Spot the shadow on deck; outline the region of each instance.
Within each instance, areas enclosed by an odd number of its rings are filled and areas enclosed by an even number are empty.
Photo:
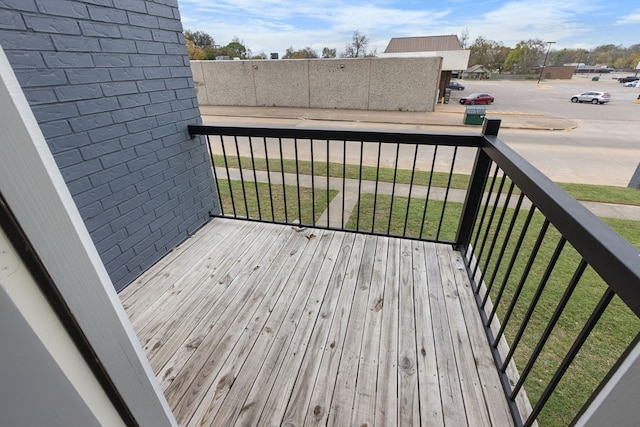
[[[447,245],[401,239],[216,218],[123,291],[120,297],[170,405],[180,425],[336,425],[513,425],[512,419],[494,363],[461,255]]]

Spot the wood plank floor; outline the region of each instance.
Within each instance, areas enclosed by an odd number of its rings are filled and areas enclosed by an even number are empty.
[[[291,227],[216,218],[119,294],[121,299],[180,426],[324,425],[339,426],[449,425],[506,426],[513,424],[494,366],[459,254],[446,245],[311,229],[299,231]]]

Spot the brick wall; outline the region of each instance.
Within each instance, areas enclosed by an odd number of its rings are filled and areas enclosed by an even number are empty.
[[[0,0],[0,44],[8,57],[58,165],[116,288],[121,289],[206,222],[216,200],[206,148],[202,139],[189,139],[186,125],[199,123],[200,115],[176,0]]]

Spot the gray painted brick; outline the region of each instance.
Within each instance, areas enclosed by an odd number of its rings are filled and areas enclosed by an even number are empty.
[[[173,78],[166,81],[167,90],[168,89],[180,89],[190,87],[188,79],[184,78]]]
[[[146,130],[150,130],[158,126],[158,123],[155,117],[147,117],[140,119],[125,123],[130,134],[131,133],[136,133],[141,132]]]
[[[122,24],[128,22],[127,13],[121,10],[115,9],[110,7],[88,6],[90,18],[96,21],[104,22],[117,23]]]
[[[69,36],[52,34],[51,38],[56,49],[60,51],[75,52],[99,52],[102,50],[99,42],[97,39],[80,36]]]
[[[175,91],[171,90],[168,90],[164,91],[152,92],[150,95],[150,99],[152,103],[164,103],[174,101],[176,98]]]
[[[110,113],[108,111],[103,113],[99,113],[92,115],[87,115],[70,119],[69,122],[72,128],[76,132],[80,132],[98,128],[114,124]]]
[[[161,125],[166,125],[181,120],[181,116],[180,112],[173,112],[165,114],[164,114],[157,116],[158,125],[163,126]],[[166,104],[158,104],[161,105],[168,105]],[[170,105],[169,108],[171,108]]]
[[[92,188],[88,191],[76,194],[74,199],[78,207],[83,207],[88,205],[96,201],[103,201],[112,194],[111,190],[109,185],[100,185]],[[111,206],[106,206],[103,204],[104,209],[106,210]]]
[[[158,92],[166,90],[166,84],[164,80],[139,80],[137,84],[139,92]]]
[[[167,197],[167,200],[156,208],[154,210],[158,218],[163,218],[166,214],[170,213],[179,206],[179,202],[177,198],[169,198],[168,194],[165,191],[162,195]],[[162,224],[157,225],[161,226]]]
[[[145,179],[163,172],[165,169],[169,167],[167,161],[162,161],[164,162],[157,162],[146,167],[142,169],[141,170],[144,179]]]
[[[122,124],[115,124],[113,125],[93,130],[88,132],[90,138],[93,143],[96,143],[119,137],[127,133],[126,127]]]
[[[123,108],[128,108],[142,106],[152,103],[151,102],[149,94],[145,93],[144,94],[124,95],[118,97],[118,101],[122,109]]]
[[[99,85],[95,84],[85,85],[55,87],[55,92],[59,101],[63,102],[68,101],[77,101],[89,99],[98,98],[102,96],[102,92]]]
[[[168,55],[181,55],[185,54],[186,56],[186,46],[181,43],[173,44],[169,43],[165,44],[165,49]]]
[[[163,234],[163,237],[155,242],[155,246],[158,251],[169,251],[176,246],[181,243],[184,238],[177,229],[171,230],[167,233]]]
[[[170,181],[166,181],[161,184],[149,190],[149,195],[150,193],[151,197],[156,197],[161,194],[166,193],[171,190],[174,186],[174,183]]]
[[[37,16],[32,16],[26,15],[24,19],[27,27],[32,30],[37,32],[50,33],[76,35],[81,34],[79,26],[75,20],[66,18],[43,17]]]
[[[139,54],[137,55],[131,55],[131,63],[133,66],[144,67],[160,67],[159,55],[149,55]]]
[[[0,0],[0,7],[10,9],[35,12],[37,10],[36,5],[34,0]]]
[[[55,138],[46,138],[49,146],[54,154],[58,152],[65,151],[70,149],[77,148],[90,144],[90,140],[87,133],[79,133],[81,134],[66,135],[61,137]]]
[[[146,117],[147,115],[144,107],[133,107],[135,108],[121,109],[112,113],[112,117],[115,123],[120,123],[127,122]]]
[[[88,21],[80,21],[79,24],[83,35],[93,37],[104,37],[119,38],[123,36],[118,25],[114,24],[106,23],[99,23]]]
[[[195,90],[192,88],[187,88],[183,89],[180,89],[175,91],[177,100],[186,100],[188,99],[189,101],[193,100],[196,95]]]
[[[23,19],[23,15],[15,11],[6,9],[0,8],[0,29],[22,30],[26,29],[25,23]]]
[[[162,126],[157,128],[152,131],[152,136],[155,138],[161,138],[168,135],[175,133],[176,133],[176,129],[175,124],[170,124],[172,125],[168,125]]]
[[[131,271],[136,269],[140,270],[140,265],[145,265],[148,263],[154,262],[158,257],[154,254],[156,254],[155,246],[151,244],[147,249],[133,257],[128,261],[126,265]]]
[[[117,179],[126,175],[129,173],[128,169],[125,164],[117,164],[109,168],[101,171],[94,174],[90,177],[91,184],[96,187],[110,183],[112,180]]]
[[[97,5],[95,6],[111,7],[113,6],[112,1],[113,0],[81,0],[84,2],[88,4]]]
[[[83,219],[86,220],[94,217],[99,215],[104,210],[99,200],[92,203],[79,209],[79,211]]]
[[[160,232],[152,233],[148,227],[138,231],[135,233],[124,239],[119,243],[119,247],[123,250],[127,250],[133,248],[134,252],[138,253],[143,251],[148,248],[150,244],[151,244],[161,236]],[[135,249],[138,248],[138,251]]]
[[[146,41],[135,41],[138,53],[145,54],[154,54],[161,55],[165,53],[165,44],[160,42]]]
[[[114,139],[104,142],[91,144],[87,146],[80,148],[80,151],[84,159],[87,160],[104,156],[104,155],[113,153],[122,150],[118,139]]]
[[[120,55],[104,54],[96,55],[93,58],[95,62],[95,67],[127,67],[132,65],[129,57],[125,55]]]
[[[164,55],[160,57],[160,62],[162,66],[172,66],[174,67],[179,66],[185,66],[183,59],[183,57],[178,55]]]
[[[177,229],[180,231],[179,227],[183,221],[180,217],[175,215],[175,213],[174,213],[173,217],[174,218],[164,224],[161,225],[160,229],[162,233],[166,233],[172,230],[173,229]],[[157,224],[151,224],[154,226]]]
[[[168,103],[162,103],[158,104],[153,104],[145,107],[145,111],[148,116],[153,116],[164,115],[171,112],[171,105]],[[158,124],[162,125],[162,124],[167,124],[165,119],[164,123],[160,123],[158,120]],[[175,118],[175,115],[171,114],[170,116]]]
[[[116,110],[120,108],[117,98],[100,98],[84,101],[80,101],[75,104],[82,115]]]
[[[111,223],[119,217],[119,213],[115,207],[110,209],[105,210],[99,215],[85,221],[85,224],[90,232],[95,229]]]
[[[180,112],[181,119],[184,121],[193,121],[193,123],[188,123],[190,124],[194,124],[198,125],[202,123],[201,122],[200,119],[201,115],[199,110],[194,108],[195,109],[185,110]]]
[[[45,137],[56,137],[64,135],[71,133],[71,128],[68,122],[64,120],[60,121],[57,121],[45,123],[40,123],[40,128],[42,132]]]
[[[92,237],[95,242],[100,242],[105,239],[106,239],[110,236],[113,235],[110,225],[106,225],[104,226],[99,228],[93,231]]]
[[[88,19],[89,15],[86,5],[77,1],[55,0],[38,0],[38,9],[43,13],[49,15],[63,16],[71,18]],[[14,1],[21,2],[24,0],[11,0]]]
[[[77,179],[85,176],[89,176],[93,173],[102,169],[99,159],[93,159],[81,163],[69,166],[65,168],[61,168],[61,172],[64,178],[69,181]]]
[[[24,70],[18,73],[17,76],[18,80],[23,88],[50,86],[55,86],[68,83],[64,71],[60,70],[45,70],[37,70],[33,71],[29,70]]]
[[[137,171],[154,164],[157,163],[157,157],[155,153],[151,153],[144,156],[137,157],[127,162],[127,166],[131,172]],[[149,185],[158,184],[157,176],[152,183],[148,178],[142,181],[136,183],[136,187],[139,193],[145,191],[149,188]]]
[[[122,190],[116,191],[101,199],[104,207],[107,208],[115,207],[117,208],[120,204],[125,202],[131,198],[136,196],[138,193],[133,185],[126,186]],[[108,186],[111,188],[111,185]]]
[[[100,39],[99,43],[103,52],[120,53],[133,53],[137,52],[137,50],[135,42],[131,40],[117,39]]]
[[[158,18],[156,16],[152,16],[145,14],[138,13],[132,12],[127,12],[128,17],[130,25],[135,26],[150,28],[159,28]]]
[[[90,53],[70,52],[43,52],[42,56],[47,67],[52,68],[92,68],[98,65],[94,63],[94,58]]]
[[[160,17],[158,17],[158,20],[159,28],[161,28],[174,31],[180,32],[184,31],[181,23],[179,20],[171,19]],[[174,10],[177,11],[177,9]]]
[[[114,246],[107,245],[101,246],[95,245],[99,252],[103,264],[108,263],[114,259],[122,253],[118,245]]]
[[[52,36],[48,34],[39,34],[31,32],[26,33],[2,30],[0,30],[0,40],[2,40],[2,48],[6,51],[16,50],[21,51],[25,50],[48,51],[54,50],[54,45],[51,39]]]
[[[153,29],[152,31],[153,39],[154,41],[166,43],[178,43],[179,39],[178,35],[175,31],[171,31],[160,29]]]
[[[151,2],[147,2],[147,12],[152,15],[157,16],[168,18],[173,18],[173,8],[169,6],[159,4]]]
[[[142,68],[117,68],[110,70],[110,74],[113,81],[128,81],[144,79],[144,73]],[[136,85],[136,92],[138,91]]]
[[[65,119],[78,116],[78,109],[75,104],[63,103],[62,104],[38,106],[31,107],[36,119],[40,122],[46,122]]]
[[[154,68],[149,68],[145,69],[145,77],[148,79],[163,79],[170,78],[171,76],[171,72],[169,68],[161,67],[156,67]]]
[[[113,3],[116,8],[131,11],[143,13],[147,12],[146,11],[146,2],[141,0],[113,0]]]
[[[173,8],[178,8],[178,4],[177,0],[150,0],[156,3],[157,3],[172,7]]]
[[[108,184],[114,192],[122,191],[124,189],[131,186],[136,182],[142,179],[142,173],[138,172],[133,173],[121,178],[115,179]],[[133,150],[130,151],[133,152]]]
[[[110,81],[111,77],[108,69],[92,68],[94,69],[75,69],[65,70],[69,83],[74,84],[79,84],[96,83]]]
[[[125,81],[121,82],[114,82],[102,83],[100,86],[105,96],[116,96],[128,94],[132,94],[137,93],[138,90],[135,82],[130,82]]]
[[[178,111],[189,110],[193,108],[192,104],[191,99],[185,99],[181,100],[171,101],[172,110],[174,111]]]
[[[126,265],[126,262],[135,256],[133,249],[129,249],[128,251],[124,252],[109,263],[105,265],[113,282],[117,282],[121,279],[125,278],[129,274],[129,270]]]
[[[72,195],[78,194],[82,192],[87,191],[92,188],[90,181],[86,176],[81,178],[74,181],[67,181],[67,186]]]
[[[170,67],[171,75],[171,77],[192,77],[192,73],[191,68],[187,67]]]
[[[92,237],[97,241],[96,246],[101,252],[110,247],[114,247],[118,248],[118,243],[122,240],[127,237],[126,230],[123,229],[116,232],[112,231],[110,224],[106,225],[92,232]],[[99,237],[105,235],[101,238]]]
[[[121,28],[122,37],[126,39],[137,40],[153,40],[151,29],[138,27],[124,26],[124,24]]]
[[[31,51],[9,51],[5,52],[10,63],[13,69],[16,70],[24,68],[44,68],[45,64],[41,54],[39,52]]]
[[[135,208],[140,207],[146,202],[152,199],[148,193],[141,193],[119,204],[118,208],[121,214],[124,214]]]
[[[119,216],[112,221],[111,225],[115,232],[116,230],[126,229],[126,226],[136,221],[140,218],[144,216],[144,213],[141,207],[138,207],[125,214],[119,213]],[[131,234],[128,230],[127,233]]]
[[[169,201],[169,196],[165,193],[159,196],[149,200],[142,205],[142,207],[145,213],[155,211],[155,210]],[[158,217],[157,211],[155,216]]]
[[[127,148],[134,147],[140,144],[153,140],[153,138],[150,131],[138,132],[140,133],[126,135],[120,138],[121,143],[123,148]]]
[[[55,158],[56,163],[59,168],[61,168],[82,162],[83,160],[81,155],[78,150],[71,150],[59,153],[58,153]]]

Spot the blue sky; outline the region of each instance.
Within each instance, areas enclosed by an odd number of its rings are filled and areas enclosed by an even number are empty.
[[[591,48],[605,44],[628,46],[640,43],[640,3],[634,1],[570,0],[477,1],[469,0],[447,0],[440,2],[431,2],[411,0],[372,0],[368,1],[318,0],[178,0],[184,29],[207,31],[215,40],[216,44],[227,45],[235,35],[255,54],[277,52],[282,56],[290,45],[296,50],[309,46],[321,53],[323,47],[335,48],[339,54],[350,41],[354,30],[358,30],[370,38],[369,49],[383,52],[391,37],[423,36],[455,34],[459,36],[466,30],[469,35],[469,44],[480,35],[513,48],[520,40],[537,39],[556,42],[553,49],[572,48]]]

